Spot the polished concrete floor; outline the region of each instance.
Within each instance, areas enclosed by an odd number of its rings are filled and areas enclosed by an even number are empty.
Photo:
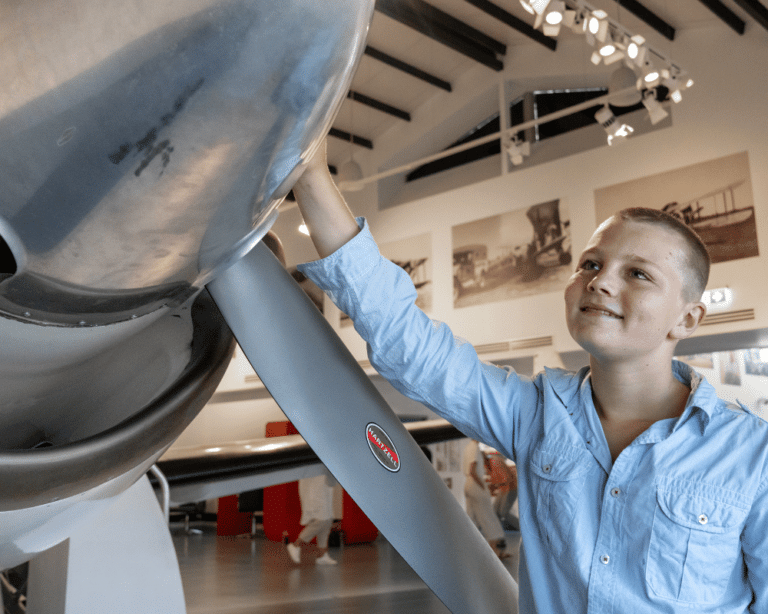
[[[382,536],[371,544],[344,546],[331,549],[330,553],[339,563],[334,566],[313,565],[313,551],[304,551],[301,565],[293,564],[282,544],[267,541],[263,536],[216,537],[215,523],[200,522],[189,525],[201,533],[187,533],[183,525],[172,524],[172,533],[178,556],[187,605],[188,614],[294,614],[317,613],[392,614],[448,614],[448,610],[434,595]],[[516,578],[520,534],[508,533],[508,551],[513,555],[503,561],[505,565]]]

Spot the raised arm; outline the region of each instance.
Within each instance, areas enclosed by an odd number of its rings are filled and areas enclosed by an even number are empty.
[[[335,184],[328,169],[326,143],[324,141],[293,188],[294,194],[311,238],[321,258],[328,256],[350,240],[360,231],[358,225]]]

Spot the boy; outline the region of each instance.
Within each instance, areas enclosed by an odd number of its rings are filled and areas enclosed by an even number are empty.
[[[694,233],[673,218],[649,209],[627,210],[603,223],[590,240],[564,292],[569,333],[590,355],[590,366],[577,373],[548,369],[531,379],[480,361],[470,344],[454,337],[444,324],[430,321],[414,304],[415,294],[409,277],[381,257],[363,220],[362,229],[347,208],[328,173],[323,146],[293,190],[322,260],[304,265],[301,270],[336,301],[368,343],[371,363],[403,393],[428,405],[471,437],[484,442],[516,461],[522,538],[520,566],[520,611],[546,614],[695,612],[724,614],[768,611],[768,556],[763,541],[768,533],[768,425],[743,408],[719,400],[709,384],[684,364],[672,360],[675,344],[695,331],[706,311],[699,299],[706,284],[709,264],[705,249]]]

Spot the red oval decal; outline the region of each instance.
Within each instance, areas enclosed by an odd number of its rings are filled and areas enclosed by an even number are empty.
[[[384,430],[375,423],[369,423],[366,428],[367,440],[370,448],[374,456],[383,467],[392,472],[397,472],[400,468],[400,461],[399,456],[392,442]]]

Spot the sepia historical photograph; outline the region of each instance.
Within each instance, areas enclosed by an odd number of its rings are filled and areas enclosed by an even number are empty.
[[[595,203],[598,224],[619,210],[628,207],[647,207],[664,210],[679,218],[696,231],[707,246],[713,263],[758,256],[757,232],[749,161],[747,151],[736,154],[595,190]]]
[[[571,244],[569,215],[558,199],[514,211],[455,226],[452,230],[454,304],[456,308],[562,290],[571,273]]]

